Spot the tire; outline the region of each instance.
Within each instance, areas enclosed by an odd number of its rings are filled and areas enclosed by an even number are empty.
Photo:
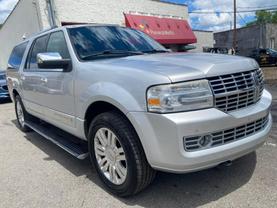
[[[92,121],[90,125],[88,137],[89,151],[91,160],[94,165],[101,180],[104,184],[106,189],[110,192],[121,197],[125,197],[136,194],[148,186],[154,180],[156,171],[152,169],[148,163],[143,149],[139,139],[133,127],[126,118],[117,112],[111,111],[99,115]],[[114,167],[120,166],[126,171],[120,171],[125,174],[125,178],[116,180],[117,177],[120,178],[119,171],[115,170],[114,174],[108,174],[111,168],[108,164],[108,144],[103,151],[98,149],[100,143],[101,131],[105,134],[107,130],[106,138],[109,138],[107,134],[114,135],[114,140],[117,142],[109,142],[115,144],[113,149],[117,149],[115,155],[120,152],[119,149],[123,150],[125,157],[121,155],[118,155],[114,157],[115,164],[121,163],[122,164],[113,166],[112,170],[117,169]],[[99,162],[106,159],[106,161],[101,170]],[[97,156],[98,152],[104,153],[103,159],[100,159],[99,155]],[[111,178],[106,175],[114,175],[115,180],[111,182]],[[119,158],[124,158],[127,160],[118,161]],[[105,174],[103,170],[107,170]]]
[[[27,125],[26,127],[25,121],[32,118],[31,117],[31,116],[27,113],[25,109],[22,101],[19,95],[16,95],[15,100],[15,110],[17,121],[19,128],[22,132],[30,132],[31,130]],[[23,116],[23,121],[21,117],[21,116]],[[21,107],[21,111],[20,109]]]

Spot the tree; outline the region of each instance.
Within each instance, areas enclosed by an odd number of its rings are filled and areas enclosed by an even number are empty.
[[[277,23],[277,11],[275,11],[272,16],[272,23]]]
[[[257,11],[256,14],[257,22],[258,24],[271,23],[272,19],[272,13],[268,11],[264,11],[266,10],[262,11]]]
[[[247,26],[255,25],[258,24],[273,23],[277,23],[277,11],[272,12],[270,11],[263,10],[261,11],[257,11],[256,14],[256,20],[252,22],[248,23],[247,22]]]

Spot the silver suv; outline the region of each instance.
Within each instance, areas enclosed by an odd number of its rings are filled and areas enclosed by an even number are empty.
[[[23,42],[15,47],[8,64],[7,77],[10,94],[14,101],[18,123],[22,131],[34,130],[79,159],[84,159],[89,155],[101,179],[108,190],[120,196],[136,194],[152,182],[157,170],[179,173],[184,173],[209,168],[235,159],[254,151],[264,143],[271,129],[272,119],[270,114],[271,94],[264,88],[262,71],[253,59],[234,56],[190,53],[172,53],[143,33],[132,29],[109,25],[79,25],[56,28],[42,33]]]

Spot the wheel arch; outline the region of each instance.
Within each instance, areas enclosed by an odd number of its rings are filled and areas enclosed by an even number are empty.
[[[141,99],[137,99],[130,91],[117,84],[108,82],[97,82],[90,86],[85,90],[83,90],[79,97],[78,101],[80,105],[78,105],[77,110],[78,117],[84,120],[85,126],[84,132],[87,137],[88,129],[89,125],[93,118],[101,113],[114,110],[122,115],[132,124],[130,120],[127,117],[128,112],[133,111],[143,111],[143,108]]]
[[[12,92],[12,99],[15,100],[15,98],[18,94],[20,97],[20,95],[16,89],[13,89]]]
[[[90,104],[87,109],[85,113],[84,120],[85,120],[84,125],[84,130],[86,137],[88,134],[88,132],[90,124],[94,118],[100,114],[105,112],[114,111],[118,113],[122,116],[131,124],[134,129],[135,131],[135,129],[131,122],[126,115],[123,110],[111,103],[106,101],[102,101],[102,100],[100,101],[96,101]]]
[[[115,111],[124,116],[127,118],[125,115],[119,108],[112,104],[108,102],[104,101],[96,101],[92,103],[88,106],[88,107],[85,113],[85,115],[84,120],[85,118],[84,126],[85,134],[87,137],[90,124],[95,117],[102,113],[104,113],[110,111]]]

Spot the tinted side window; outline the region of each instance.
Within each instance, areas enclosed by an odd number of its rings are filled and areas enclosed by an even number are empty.
[[[50,35],[47,48],[47,52],[59,52],[62,57],[62,58],[66,59],[70,58],[70,57],[67,46],[66,41],[64,35],[62,31],[58,31],[60,32],[55,32]]]
[[[27,46],[28,42],[24,42],[26,43],[23,43],[15,47],[12,52],[9,59],[8,63],[9,67],[14,68],[17,70],[18,70],[21,64],[23,57],[25,51]]]
[[[264,49],[260,50],[260,54],[264,55],[265,53],[266,55],[266,51],[267,50]]]
[[[27,68],[32,68],[30,69],[38,68],[37,63],[37,55],[38,53],[42,53],[46,51],[46,46],[48,38],[48,35],[47,35],[40,37],[35,40],[33,46],[31,53],[29,55]]]

